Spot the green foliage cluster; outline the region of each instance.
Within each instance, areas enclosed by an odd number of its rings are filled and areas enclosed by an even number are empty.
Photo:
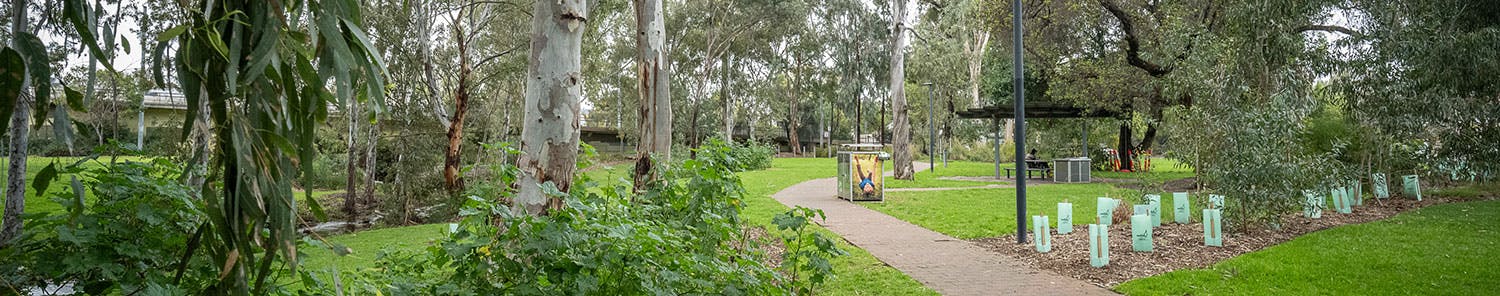
[[[735,142],[727,144],[729,149],[728,153],[731,169],[737,172],[746,171],[763,170],[771,167],[772,160],[777,152],[777,148],[773,145],[760,142]]]
[[[787,286],[796,294],[808,295],[813,294],[814,288],[830,279],[834,272],[831,260],[832,256],[840,256],[848,254],[839,248],[834,240],[808,227],[814,218],[826,219],[824,212],[819,209],[811,209],[799,206],[772,218],[772,223],[782,232],[781,239],[786,249],[783,254],[781,270],[789,276]]]
[[[828,258],[843,253],[825,236],[808,234],[804,227],[815,213],[805,209],[777,217],[778,225],[792,234],[782,237],[785,244],[798,248],[785,259],[793,263],[787,272],[810,280],[802,281],[787,278],[766,265],[761,242],[746,235],[739,213],[743,207],[743,188],[733,168],[742,167],[729,144],[713,140],[697,150],[697,158],[686,160],[666,171],[663,182],[636,196],[626,183],[604,188],[581,173],[575,180],[580,188],[597,188],[563,193],[550,183],[543,184],[544,193],[563,200],[564,205],[545,216],[515,215],[505,202],[514,193],[510,186],[518,171],[512,164],[491,165],[495,178],[470,187],[456,230],[428,247],[424,253],[399,252],[382,254],[374,268],[343,273],[343,283],[329,283],[316,279],[305,284],[325,291],[339,289],[358,294],[415,295],[585,294],[660,295],[703,294],[751,295],[787,294],[791,291],[809,291],[832,275]],[[515,149],[500,149],[511,155]]]
[[[182,175],[181,167],[161,158],[146,162],[122,162],[89,167],[82,164],[94,160],[84,159],[62,169],[62,174],[73,174],[68,189],[48,192],[50,198],[66,207],[67,212],[58,214],[40,213],[30,215],[26,231],[17,244],[0,250],[0,258],[9,258],[0,263],[0,287],[44,287],[50,284],[70,283],[77,290],[90,295],[122,294],[127,295],[142,293],[156,295],[187,294],[192,291],[201,291],[215,281],[218,268],[204,258],[184,258],[183,253],[199,235],[194,230],[207,220],[202,201],[191,197],[191,189],[177,179]],[[45,181],[48,169],[38,178]],[[95,196],[87,201],[85,195]]]

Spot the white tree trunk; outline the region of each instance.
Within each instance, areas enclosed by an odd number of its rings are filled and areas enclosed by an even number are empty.
[[[893,116],[893,138],[894,178],[898,179],[909,180],[913,178],[914,170],[912,163],[911,138],[910,128],[904,89],[904,50],[909,42],[906,32],[905,18],[906,14],[906,0],[892,0],[893,44],[892,42],[890,85],[889,89]]]
[[[639,141],[637,147],[637,160],[634,173],[634,186],[637,191],[643,190],[659,173],[652,160],[654,156],[657,162],[669,161],[672,135],[672,109],[670,92],[670,74],[667,70],[668,61],[666,56],[664,14],[661,0],[634,0],[637,26],[636,42],[638,47],[636,60],[638,72],[639,115],[638,120]]]
[[[0,248],[4,247],[21,233],[24,222],[21,217],[24,213],[26,184],[27,156],[29,140],[29,127],[34,94],[29,91],[32,84],[29,74],[22,72],[23,81],[20,87],[19,95],[14,102],[14,108],[9,129],[10,137],[8,174],[3,218],[0,222]],[[27,32],[25,10],[27,4],[25,0],[14,0],[11,4],[11,22],[12,44],[15,45],[17,32]]]
[[[581,54],[582,36],[588,11],[586,0],[559,0],[555,1],[534,1],[532,27],[526,83],[521,145],[522,154],[517,164],[521,171],[516,182],[518,189],[513,209],[529,215],[545,215],[548,210],[562,207],[560,198],[548,196],[541,191],[543,183],[551,182],[561,192],[570,192],[579,149],[580,101],[582,94]]]

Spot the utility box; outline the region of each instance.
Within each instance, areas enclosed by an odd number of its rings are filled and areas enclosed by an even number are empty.
[[[845,144],[840,147],[837,157],[838,162],[837,193],[839,198],[854,201],[883,201],[883,161],[888,160],[890,156],[883,151],[883,145],[877,144]]]
[[[1054,159],[1053,171],[1054,182],[1061,183],[1087,183],[1091,182],[1091,159],[1084,157],[1074,158]]]

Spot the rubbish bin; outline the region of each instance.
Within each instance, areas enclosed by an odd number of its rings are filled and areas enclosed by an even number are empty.
[[[883,145],[877,144],[845,144],[837,154],[838,166],[838,198],[854,201],[883,201],[883,160],[889,159],[889,155],[883,151]]]

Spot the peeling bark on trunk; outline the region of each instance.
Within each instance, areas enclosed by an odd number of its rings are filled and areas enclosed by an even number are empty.
[[[30,76],[23,73],[22,77],[26,77],[21,84],[19,95],[14,102],[14,112],[11,117],[10,130],[9,162],[3,221],[0,227],[0,248],[7,246],[11,240],[19,235],[23,227],[24,222],[21,217],[24,213],[26,164],[29,139],[30,113],[33,103],[33,94],[27,90],[32,89]],[[25,7],[27,1],[21,0],[12,1],[11,29],[13,33],[26,31],[25,10],[14,8]]]
[[[361,117],[358,106],[358,102],[350,100],[347,107],[344,111],[348,126],[346,156],[346,182],[343,208],[346,220],[352,221],[358,216],[357,207],[359,176],[357,169],[361,152],[357,147],[358,138],[357,129],[359,121],[355,118]]]
[[[981,101],[981,87],[982,79],[983,59],[988,48],[989,35],[987,31],[976,29],[971,32],[971,39],[972,43],[964,43],[965,50],[969,55],[968,65],[970,102],[970,106],[977,106]]]
[[[464,184],[460,169],[461,163],[461,152],[463,129],[466,113],[468,107],[470,78],[472,71],[468,54],[468,47],[467,37],[459,21],[455,21],[453,25],[455,31],[460,65],[457,88],[454,95],[456,107],[447,131],[448,146],[446,150],[444,168],[445,187],[451,196],[464,190]],[[464,14],[462,9],[456,19],[464,19]]]
[[[904,87],[904,50],[909,42],[906,32],[907,28],[905,23],[906,9],[906,0],[893,0],[893,45],[892,49],[890,91],[893,126],[893,141],[894,179],[911,180],[914,176],[914,170],[912,162],[913,154],[911,150],[911,133]]]
[[[661,0],[634,0],[636,24],[636,33],[639,107],[638,128],[640,136],[637,148],[637,159],[634,172],[634,189],[638,192],[642,191],[657,178],[658,170],[654,167],[653,158],[661,163],[670,160],[672,129],[672,116],[670,90],[670,73],[666,73],[665,27]]]
[[[376,180],[376,167],[379,136],[380,135],[378,117],[376,121],[371,123],[367,130],[367,138],[364,155],[363,154],[364,162],[365,176],[364,178],[365,184],[363,200],[372,203],[376,203],[375,192],[377,183]]]
[[[516,182],[517,188],[514,211],[530,215],[545,215],[548,211],[562,207],[560,198],[543,194],[543,183],[551,183],[562,193],[570,192],[578,153],[580,116],[580,99],[582,95],[581,53],[582,37],[588,10],[586,0],[535,1],[534,2],[522,132],[521,145],[522,154],[517,164],[521,171]]]

